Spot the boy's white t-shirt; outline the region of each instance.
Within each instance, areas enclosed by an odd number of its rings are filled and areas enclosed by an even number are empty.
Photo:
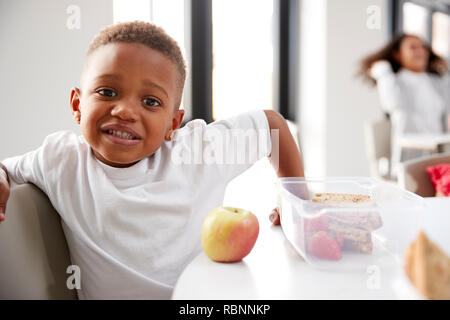
[[[61,217],[63,229],[69,246],[72,264],[81,268],[81,288],[78,292],[79,299],[168,299],[182,270],[201,250],[201,227],[204,217],[214,208],[222,205],[225,189],[228,182],[241,173],[262,157],[270,155],[271,149],[270,130],[264,111],[258,110],[245,113],[226,120],[216,121],[208,125],[202,120],[189,121],[183,128],[176,130],[172,141],[165,141],[154,154],[127,168],[117,168],[109,166],[97,160],[90,147],[83,137],[69,131],[60,131],[48,136],[37,150],[1,161],[6,167],[12,183],[33,183],[46,193]]]

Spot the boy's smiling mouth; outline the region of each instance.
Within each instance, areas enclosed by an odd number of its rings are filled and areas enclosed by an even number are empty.
[[[135,131],[128,127],[116,124],[110,124],[112,125],[107,125],[101,128],[101,132],[105,134],[105,135],[112,143],[119,144],[129,146],[133,146],[139,143],[142,139]]]
[[[141,137],[132,129],[123,125],[115,124],[110,124],[102,127],[101,130],[102,132],[115,135],[123,138],[127,138],[130,137],[134,139],[141,139]]]
[[[126,139],[132,140],[136,140],[136,137],[132,135],[129,133],[120,131],[112,130],[108,130],[105,132],[111,135]]]

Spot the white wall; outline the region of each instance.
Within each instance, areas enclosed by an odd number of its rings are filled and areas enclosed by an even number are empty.
[[[103,27],[113,22],[112,0],[79,0],[75,1],[61,0],[0,0],[0,41],[1,45],[0,56],[0,161],[7,157],[22,154],[37,148],[48,134],[60,130],[70,130],[81,134],[78,126],[72,119],[69,103],[69,96],[71,87],[78,85],[80,73],[85,53],[90,42],[96,33]],[[71,14],[66,12],[67,8],[74,4],[80,8],[80,29],[68,29],[66,23]]]
[[[307,176],[366,176],[370,175],[364,140],[364,122],[375,120],[382,116],[376,91],[355,77],[359,62],[365,55],[379,48],[388,40],[387,25],[387,0],[302,0],[301,12],[302,26],[300,33],[302,56],[300,68],[302,75],[300,91],[302,97],[300,103],[300,123],[306,172]],[[371,29],[367,27],[367,20],[374,17],[366,11],[371,6],[377,6],[380,10],[381,25],[379,29]],[[305,21],[313,21],[308,25]],[[320,50],[325,50],[323,55]]]

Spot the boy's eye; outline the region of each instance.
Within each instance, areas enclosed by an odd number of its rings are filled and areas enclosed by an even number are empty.
[[[153,107],[158,106],[160,106],[160,103],[156,100],[152,98],[144,98],[142,101],[145,105]]]
[[[100,89],[102,90],[98,90],[97,93],[101,94],[102,96],[111,97],[115,97],[117,95],[113,90],[107,89]]]

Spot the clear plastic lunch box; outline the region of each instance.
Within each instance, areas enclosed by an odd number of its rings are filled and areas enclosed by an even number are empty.
[[[347,271],[366,269],[371,266],[391,266],[403,264],[405,248],[414,240],[419,228],[419,214],[424,210],[424,201],[421,197],[402,189],[391,183],[381,181],[371,178],[356,178],[322,178],[318,179],[308,178],[281,178],[277,180],[278,194],[278,204],[282,229],[286,237],[300,255],[311,265],[319,269]],[[326,219],[331,230],[322,230],[328,233],[338,231],[343,239],[343,245],[340,249],[341,258],[333,260],[311,251],[318,249],[311,247],[311,236],[320,230],[310,227],[317,225],[318,219]],[[328,203],[311,201],[315,196],[322,193],[368,195],[373,203]],[[358,237],[355,241],[355,235],[369,236],[371,243],[371,253],[363,252],[359,249]],[[375,229],[367,228],[363,221],[381,219],[381,224]],[[333,240],[337,236],[333,233]]]

